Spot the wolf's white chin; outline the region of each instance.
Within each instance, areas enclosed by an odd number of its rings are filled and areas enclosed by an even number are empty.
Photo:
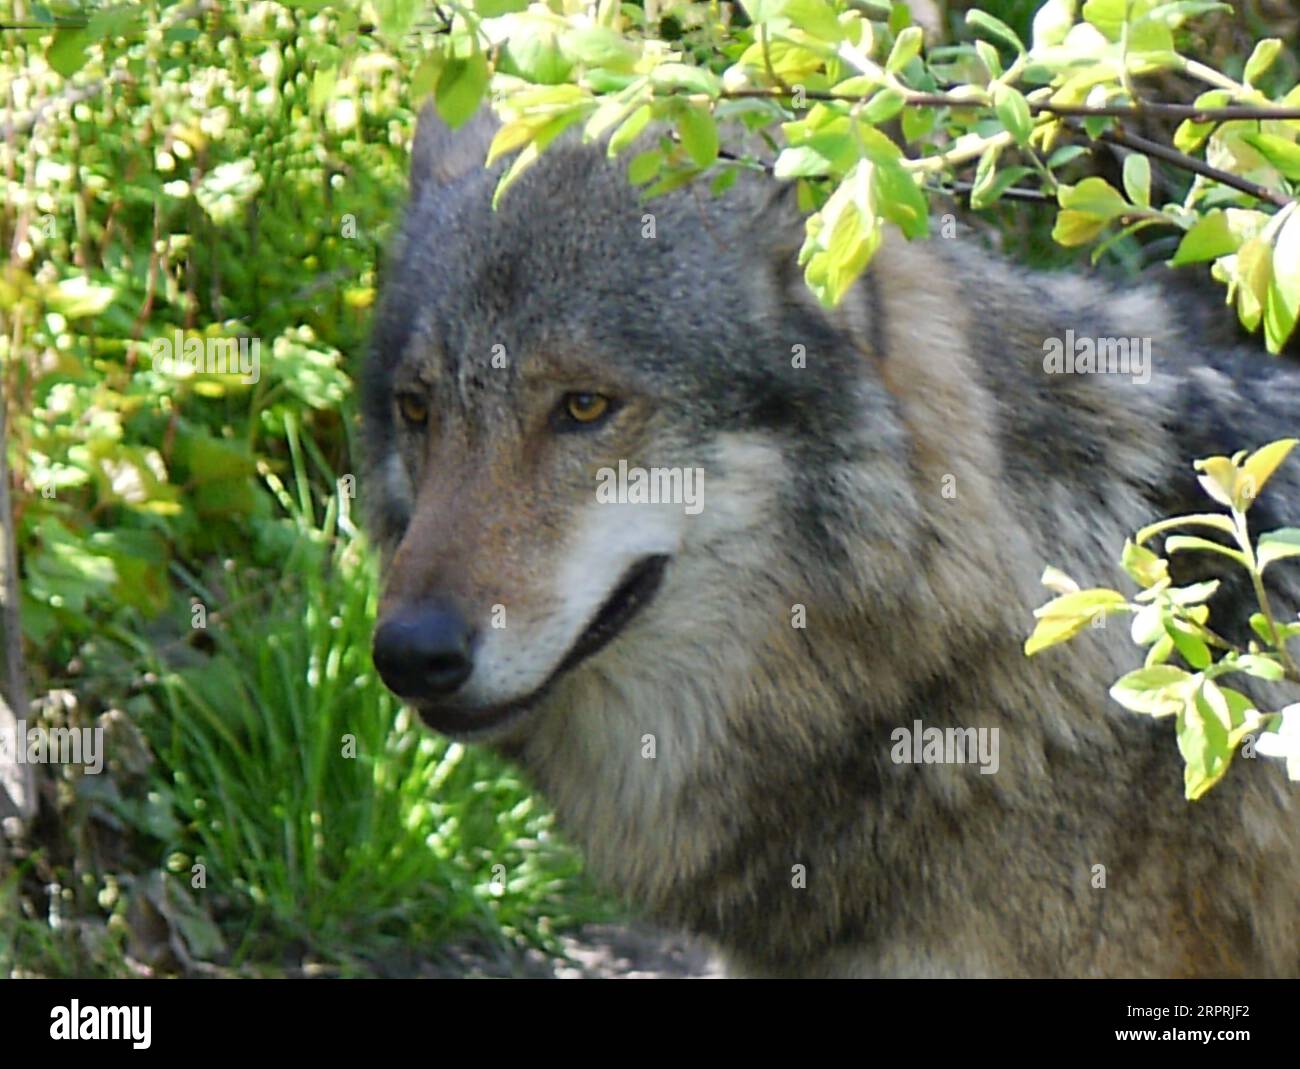
[[[651,557],[671,557],[679,547],[683,517],[681,507],[591,503],[581,513],[567,552],[559,564],[547,606],[530,619],[511,620],[505,628],[485,628],[475,656],[475,669],[457,698],[468,705],[489,706],[506,704],[539,690],[556,674],[633,567]]]

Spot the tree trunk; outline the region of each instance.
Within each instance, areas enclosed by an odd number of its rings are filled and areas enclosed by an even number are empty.
[[[17,761],[18,752],[25,747],[25,737],[20,737],[20,719],[25,719],[27,702],[21,644],[20,600],[15,533],[10,497],[10,483],[7,453],[7,403],[0,377],[0,441],[6,444],[0,448],[0,817],[17,816],[29,820],[36,812],[35,781],[32,766]]]

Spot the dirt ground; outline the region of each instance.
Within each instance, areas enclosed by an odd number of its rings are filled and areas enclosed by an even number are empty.
[[[553,958],[534,950],[516,956],[489,954],[473,948],[457,948],[448,959],[420,972],[431,977],[496,978],[506,977],[576,979],[599,978],[651,979],[656,978],[721,978],[721,965],[711,950],[684,937],[639,923],[623,924],[591,924],[560,938],[566,958]]]

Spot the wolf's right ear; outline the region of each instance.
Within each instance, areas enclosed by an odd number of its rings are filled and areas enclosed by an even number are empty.
[[[472,118],[457,130],[453,130],[438,113],[431,98],[421,109],[412,150],[410,177],[412,201],[427,191],[441,187],[484,165],[488,149],[499,125],[488,106],[481,106]]]

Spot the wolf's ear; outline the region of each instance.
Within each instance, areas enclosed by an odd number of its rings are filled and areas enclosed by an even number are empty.
[[[438,188],[456,180],[474,169],[483,167],[489,145],[499,126],[489,107],[482,106],[469,121],[457,130],[453,129],[440,117],[431,98],[422,108],[418,121],[412,152],[410,179],[412,201],[429,190]]]

